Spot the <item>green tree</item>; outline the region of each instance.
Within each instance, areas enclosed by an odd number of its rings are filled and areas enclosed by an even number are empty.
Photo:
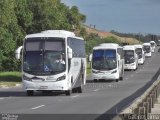
[[[20,69],[20,65],[18,61],[16,61],[14,56],[15,50],[18,46],[22,45],[23,40],[26,34],[36,33],[45,30],[56,29],[60,29],[69,30],[71,31],[73,26],[76,26],[76,30],[81,32],[80,34],[85,37],[85,31],[80,27],[82,22],[85,22],[86,17],[82,14],[79,12],[78,8],[74,6],[70,8],[64,4],[59,0],[0,0],[0,44],[0,71],[7,71],[16,70]]]

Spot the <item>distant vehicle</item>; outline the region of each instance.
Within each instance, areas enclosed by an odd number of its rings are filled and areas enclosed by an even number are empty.
[[[138,68],[138,56],[136,52],[135,46],[133,45],[128,45],[123,47],[124,53],[124,58],[125,62],[124,69],[135,70]]]
[[[138,56],[138,64],[144,64],[145,60],[145,54],[143,48],[143,46],[139,44],[135,45],[133,46],[135,46],[135,50]]]
[[[143,43],[143,49],[145,53],[146,58],[147,57],[151,57],[152,54],[151,49],[151,44],[149,43]]]
[[[157,46],[160,46],[160,40],[157,41]]]
[[[150,41],[151,47],[151,52],[154,52],[155,50],[156,45],[155,41]]]
[[[123,80],[124,70],[124,63],[123,52],[123,48],[117,44],[113,43],[106,43],[102,44],[93,48],[92,61],[92,73],[91,71],[92,80],[96,81],[101,79],[110,80],[115,80],[117,83],[119,80]]]
[[[85,44],[83,38],[77,37],[76,37],[74,33],[68,31],[60,30],[47,30],[49,31],[44,31],[40,33],[28,35],[25,37],[23,46],[19,47],[16,51],[16,58],[20,60],[20,53],[23,47],[22,58],[22,79],[24,88],[29,96],[33,95],[35,90],[36,91],[40,91],[44,92],[49,91],[64,91],[66,95],[70,95],[72,90],[73,90],[80,93],[82,92],[82,86],[87,83],[86,82],[86,67],[85,48]]]

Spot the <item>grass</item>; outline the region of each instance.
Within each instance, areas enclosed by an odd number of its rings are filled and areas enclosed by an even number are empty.
[[[21,73],[19,72],[0,72],[0,86],[15,86],[16,84],[20,84],[22,80],[21,79]]]
[[[89,63],[87,63],[87,74],[90,74],[91,72],[91,67]]]

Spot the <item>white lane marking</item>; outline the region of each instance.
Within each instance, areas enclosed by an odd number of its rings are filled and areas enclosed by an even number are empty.
[[[79,95],[74,95],[76,96],[70,96],[73,98],[79,97]]]
[[[112,84],[108,85],[110,87],[113,85],[110,85]]]
[[[6,99],[4,98],[0,98],[0,100]]]
[[[130,78],[126,78],[126,80],[128,79]]]
[[[34,110],[45,106],[46,105],[42,105],[38,106],[30,109]]]
[[[96,89],[92,91],[94,91],[95,92],[100,90],[98,89]]]

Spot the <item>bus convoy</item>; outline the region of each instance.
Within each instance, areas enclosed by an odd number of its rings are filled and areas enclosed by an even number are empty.
[[[15,52],[16,59],[22,59],[22,80],[23,86],[28,96],[33,96],[35,91],[50,92],[50,91],[63,92],[67,95],[71,95],[72,91],[73,92],[83,93],[83,87],[86,83],[86,70],[87,66],[85,50],[85,43],[84,39],[80,37],[76,37],[76,35],[72,32],[67,31],[63,30],[46,30],[48,31],[43,31],[39,33],[31,34],[26,36],[23,41],[23,45],[17,48]],[[89,56],[89,60],[91,67],[91,79],[96,82],[102,79],[105,80],[113,80],[117,82],[120,80],[123,80],[124,74],[124,70],[128,69],[131,70],[137,70],[138,66],[145,63],[146,57],[151,57],[153,52],[155,52],[156,43],[153,40],[147,43],[134,45],[128,45],[121,46],[115,43],[104,43],[94,47],[92,52]]]

